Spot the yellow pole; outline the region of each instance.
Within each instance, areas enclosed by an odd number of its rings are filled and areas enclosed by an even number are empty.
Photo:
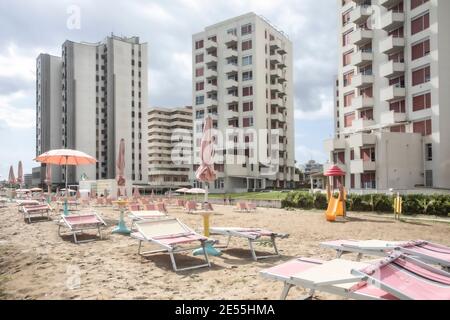
[[[203,216],[204,235],[205,237],[209,237],[210,235],[210,214],[208,213],[204,213]]]

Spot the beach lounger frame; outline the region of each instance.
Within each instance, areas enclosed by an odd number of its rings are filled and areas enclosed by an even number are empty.
[[[182,247],[178,245],[168,245],[160,241],[161,237],[151,238],[153,237],[148,237],[141,232],[131,233],[131,237],[139,241],[138,254],[143,257],[159,253],[167,253],[169,254],[173,270],[176,272],[192,270],[207,267],[211,267],[207,252],[205,248],[206,244],[209,240],[205,237],[190,242],[200,241],[200,246],[196,246]],[[205,261],[205,263],[189,267],[179,268],[175,258],[175,254],[194,250],[199,248],[203,249],[203,254]],[[167,238],[173,238],[190,235],[198,235],[196,232],[184,224],[179,220],[175,218],[166,218],[166,219],[138,221],[134,223],[139,231],[140,224],[155,223],[162,221],[175,221],[187,231],[183,234],[167,235]],[[143,242],[148,242],[162,247],[162,249],[147,251],[142,251]]]
[[[416,245],[420,245],[427,244],[439,248],[439,247],[447,249],[446,247],[427,241],[422,240],[405,242],[392,242],[392,245],[380,246],[362,246],[357,244],[362,242],[355,240],[348,240],[349,243],[335,244],[331,242],[324,242],[320,244],[323,247],[335,250],[337,254],[337,258],[339,258],[344,254],[357,253],[356,261],[360,261],[364,255],[385,257],[394,251],[400,252],[417,258],[417,259],[427,263],[438,265],[448,272],[450,271],[450,265],[449,261],[430,256],[407,248]],[[354,245],[350,243],[350,242],[355,241]]]
[[[247,239],[250,250],[254,261],[257,261],[261,259],[266,259],[280,256],[276,243],[276,238],[286,238],[290,235],[285,234],[271,233],[271,236],[260,235],[250,236],[244,232],[257,231],[262,229],[254,228],[210,228],[211,235],[220,235],[228,237],[227,242],[225,246],[220,246],[220,248],[228,248],[230,241],[232,237],[244,238]],[[267,255],[257,256],[254,246],[255,243],[261,243],[264,242],[270,242],[274,249],[274,254]],[[269,240],[266,238],[269,237]]]
[[[22,208],[23,218],[28,221],[31,225],[32,221],[31,219],[34,215],[38,214],[42,217],[44,217],[44,213],[49,221],[50,219],[51,221],[50,215],[50,211],[53,209],[47,204],[38,204],[40,205],[28,206],[23,206]]]
[[[58,223],[58,235],[62,236],[66,234],[73,235],[74,243],[77,244],[91,242],[97,239],[82,240],[82,241],[78,240],[77,235],[82,233],[87,230],[97,230],[97,235],[100,239],[104,239],[102,237],[101,228],[107,225],[103,219],[95,212],[90,212],[88,213],[83,213],[75,215],[66,216],[62,215],[61,219]],[[85,216],[95,216],[98,222],[82,224],[76,225],[78,224],[73,224],[69,221],[71,217],[82,217]],[[62,227],[65,227],[70,230],[66,233],[62,233],[61,230]]]
[[[132,220],[131,229],[135,229],[135,223],[138,221],[164,219],[166,219],[170,217],[165,213],[155,210],[151,210],[149,211],[129,211],[128,213],[128,217]],[[145,213],[149,213],[150,212],[158,213],[161,215],[150,215],[152,214],[145,215]]]

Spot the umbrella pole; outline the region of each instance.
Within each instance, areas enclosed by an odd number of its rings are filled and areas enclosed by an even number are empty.
[[[67,157],[66,157],[65,174],[65,189],[66,195],[64,203],[64,215],[67,216],[69,215],[68,204],[68,180],[67,171],[68,173],[67,164]]]

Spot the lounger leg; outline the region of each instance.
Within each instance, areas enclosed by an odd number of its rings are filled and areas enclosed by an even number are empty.
[[[204,254],[206,262],[210,268],[211,266],[208,256],[205,243],[203,241],[202,246],[202,247]]]
[[[356,260],[357,261],[359,262],[359,260],[360,262],[363,256],[363,254],[362,253],[358,253]]]
[[[336,258],[339,259],[340,259],[343,254],[343,251],[341,250],[337,250],[336,253]]]
[[[102,240],[102,238],[101,229],[99,225],[98,228],[98,234],[100,239]]]
[[[173,268],[176,273],[178,270],[175,260],[175,259],[174,255],[172,251],[169,252],[169,253]]]
[[[286,283],[285,282],[280,298],[280,300],[286,300],[290,290],[293,286],[293,285]]]
[[[142,255],[141,252],[142,241],[140,239],[138,249],[138,255]]]
[[[301,300],[309,300],[313,298],[315,293],[315,289],[311,289],[308,294],[300,297]]]
[[[76,237],[76,232],[74,231],[73,233],[74,241],[77,245],[78,244],[77,235]]]
[[[279,256],[278,247],[277,249],[276,242],[276,238],[274,237],[272,237],[272,242],[274,249],[276,255]]]
[[[249,245],[254,261],[257,261],[257,258],[256,253],[253,247],[253,243],[251,239],[248,239]]]

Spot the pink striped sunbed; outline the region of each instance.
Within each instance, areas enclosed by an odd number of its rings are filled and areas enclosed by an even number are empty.
[[[399,251],[414,257],[424,262],[441,266],[448,271],[450,268],[450,247],[422,240],[397,242],[392,241],[372,240],[365,241],[351,240],[339,240],[335,241],[330,241],[321,243],[321,246],[336,250],[338,256],[339,258],[342,254],[353,253],[358,253],[357,261],[361,259],[363,255],[385,256],[390,254],[394,250]]]
[[[46,202],[45,204],[31,205],[23,206],[22,208],[23,216],[25,220],[28,220],[28,224],[32,222],[31,218],[36,215],[43,217],[46,215],[48,220],[50,220],[50,218],[49,214],[52,209]]]
[[[279,256],[278,249],[276,245],[276,238],[286,238],[290,236],[287,234],[282,234],[273,232],[268,230],[257,228],[220,228],[214,227],[210,229],[210,235],[216,235],[227,236],[228,238],[225,248],[227,248],[229,244],[232,237],[236,237],[243,238],[247,239],[252,256],[254,260],[270,258]],[[274,247],[275,254],[261,256],[257,256],[253,246],[254,243],[263,243],[261,242],[269,243]]]
[[[205,249],[205,245],[208,240],[207,238],[197,233],[182,223],[178,219],[172,218],[167,218],[165,219],[137,221],[135,224],[138,232],[131,234],[131,237],[139,241],[138,254],[143,256],[146,255],[164,252],[169,253],[173,269],[176,272],[211,266]],[[174,254],[187,251],[189,251],[202,247],[204,255],[205,263],[189,267],[182,268],[178,268]],[[163,248],[162,249],[144,252],[141,251],[143,242],[155,244]],[[197,243],[195,247],[191,246],[187,248],[185,246],[193,244],[191,243]]]
[[[290,289],[295,286],[299,286],[309,290],[308,298],[313,296],[317,290],[351,299],[368,300],[396,300],[403,299],[426,300],[450,300],[450,273],[437,269],[411,257],[399,253],[386,259],[369,262],[360,262],[337,259],[328,262],[314,259],[300,258],[260,272],[263,277],[273,280],[282,281],[285,285],[280,299],[286,299]]]
[[[64,214],[58,224],[58,234],[62,237],[61,228],[64,227],[69,230],[69,234],[73,235],[74,242],[78,244],[79,243],[88,242],[94,240],[89,240],[79,241],[76,236],[86,230],[97,230],[99,239],[102,239],[101,228],[106,226],[106,224],[102,218],[95,212],[87,212],[74,215],[64,216]]]

